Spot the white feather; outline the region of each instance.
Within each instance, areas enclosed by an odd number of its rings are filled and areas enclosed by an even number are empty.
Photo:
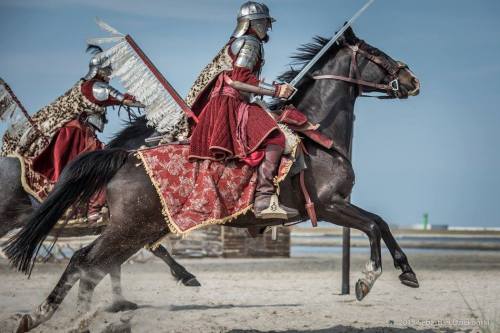
[[[105,44],[116,43],[122,41],[123,41],[124,37],[118,36],[120,37],[100,37],[87,39],[87,44],[94,45],[100,45]]]
[[[96,21],[100,28],[112,34],[112,37],[92,38],[87,41],[94,44],[117,43],[102,54],[109,58],[113,68],[113,77],[118,79],[125,89],[137,99],[146,105],[145,112],[148,124],[154,127],[161,133],[169,133],[176,135],[174,131],[185,118],[185,115],[182,109],[149,69],[144,62],[132,48],[124,38],[124,35],[119,32],[108,24],[97,18]]]
[[[110,33],[115,36],[125,36],[121,33],[116,29],[112,27],[108,24],[99,18],[97,16],[96,19],[95,19],[98,26],[104,31],[106,31]]]

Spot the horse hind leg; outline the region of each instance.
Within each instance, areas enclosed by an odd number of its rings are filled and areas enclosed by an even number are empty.
[[[181,283],[185,286],[193,287],[197,287],[202,286],[195,276],[188,271],[172,257],[166,248],[160,245],[155,248],[150,250],[154,255],[164,261],[170,268],[171,273],[174,278],[180,283]]]
[[[21,333],[26,332],[49,320],[56,311],[66,296],[73,286],[80,278],[80,267],[86,255],[93,245],[91,244],[75,252],[58,282],[47,298],[33,311],[31,313],[22,315],[16,332]]]
[[[21,182],[21,165],[17,158],[4,157],[0,157],[0,184],[2,188],[0,192],[0,237],[4,236],[10,231],[23,225],[26,219],[33,210],[30,198],[23,188]]]
[[[366,217],[358,211],[348,202],[340,200],[322,210],[321,215],[322,219],[328,222],[362,231],[368,236],[370,245],[370,260],[365,266],[362,272],[363,276],[357,280],[356,287],[356,298],[360,301],[368,294],[373,287],[375,281],[379,278],[382,273],[381,250],[381,233],[377,224],[372,220]]]
[[[105,309],[106,311],[111,312],[117,312],[130,310],[134,310],[138,308],[138,305],[125,299],[123,295],[121,281],[121,266],[115,265],[117,266],[112,267],[109,274],[110,274],[112,293],[112,304]]]
[[[360,213],[375,221],[377,224],[381,232],[381,236],[390,252],[393,258],[395,268],[401,269],[402,273],[399,276],[401,283],[409,287],[418,288],[419,286],[418,280],[415,274],[408,261],[407,257],[395,239],[387,223],[380,216],[366,211],[360,208],[353,205]]]

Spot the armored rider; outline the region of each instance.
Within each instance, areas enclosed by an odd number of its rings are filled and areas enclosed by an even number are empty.
[[[192,133],[190,145],[190,158],[195,159],[227,160],[239,158],[251,166],[258,166],[258,176],[254,206],[255,217],[264,219],[271,218],[287,219],[298,215],[298,211],[277,203],[276,192],[274,181],[285,145],[285,137],[277,125],[276,121],[260,105],[251,102],[253,95],[263,95],[287,99],[293,92],[293,88],[287,84],[268,84],[259,79],[261,69],[264,64],[264,51],[263,44],[269,40],[268,33],[275,19],[270,16],[268,7],[264,4],[250,1],[242,4],[237,17],[237,25],[228,43],[201,74],[191,90],[187,100],[194,112],[199,114],[199,121]],[[203,77],[213,75],[208,82],[203,82]]]
[[[119,105],[142,107],[141,103],[136,101],[134,97],[128,94],[124,94],[109,85],[112,68],[110,61],[102,52],[102,48],[95,46],[89,46],[87,50],[94,54],[90,61],[88,73],[81,79],[67,92],[32,116],[33,121],[37,127],[37,132],[32,128],[20,134],[18,138],[4,138],[4,142],[10,142],[7,146],[12,148],[11,152],[3,152],[8,154],[14,152],[31,160],[31,168],[52,182],[57,181],[66,165],[80,154],[96,150],[102,149],[103,145],[97,137],[96,132],[102,132],[106,121],[106,107],[110,106]],[[100,216],[99,212],[105,203],[104,190],[99,195],[95,196],[89,206],[87,217],[90,221],[98,220]]]

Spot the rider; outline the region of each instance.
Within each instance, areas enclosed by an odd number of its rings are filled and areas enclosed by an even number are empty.
[[[253,95],[263,95],[286,99],[293,93],[293,88],[287,84],[268,84],[261,81],[259,77],[264,61],[263,43],[269,41],[268,32],[275,20],[269,14],[269,9],[265,4],[249,1],[242,5],[238,14],[236,28],[224,50],[229,56],[229,67],[218,73],[210,91],[192,105],[193,111],[200,112],[199,121],[192,133],[190,148],[190,158],[200,159],[223,160],[238,158],[252,166],[258,166],[258,176],[254,206],[254,213],[257,218],[275,218],[286,219],[298,215],[298,211],[277,203],[276,190],[274,181],[285,145],[285,137],[278,127],[276,121],[260,105],[251,102]],[[209,68],[209,64],[202,74]]]
[[[24,139],[20,139],[16,149],[16,153],[31,159],[32,169],[53,182],[57,181],[66,165],[80,154],[96,150],[102,149],[103,145],[96,136],[96,131],[102,132],[106,121],[106,106],[120,105],[142,107],[141,103],[136,101],[134,97],[128,94],[123,94],[108,84],[112,71],[112,67],[108,58],[101,53],[102,49],[94,45],[87,47],[94,55],[90,60],[88,73],[70,90],[51,104],[39,111],[32,117],[33,121],[46,137],[41,139],[40,132],[32,130],[28,133],[23,134]],[[87,216],[89,221],[97,221],[100,217],[100,212],[105,203],[104,191],[102,191],[90,201]]]

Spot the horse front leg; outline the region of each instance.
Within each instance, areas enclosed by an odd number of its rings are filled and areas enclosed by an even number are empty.
[[[361,213],[347,201],[341,199],[326,207],[319,212],[320,219],[332,223],[345,227],[353,228],[362,231],[368,236],[370,245],[370,259],[366,264],[361,278],[356,282],[356,298],[360,301],[370,292],[375,282],[382,274],[381,251],[381,233],[379,228],[375,221],[369,219]]]
[[[390,252],[393,258],[395,268],[403,270],[399,277],[401,283],[409,287],[418,288],[419,284],[416,275],[411,267],[405,254],[395,239],[387,223],[379,216],[370,212],[368,212],[356,206],[352,205],[355,208],[362,214],[371,219],[377,224],[381,232],[381,236]]]
[[[116,312],[131,310],[134,310],[138,308],[138,305],[125,299],[123,295],[121,279],[121,266],[117,265],[112,267],[109,273],[111,281],[112,295],[112,304],[106,308],[106,311],[115,313]]]
[[[188,271],[172,257],[166,248],[160,245],[154,249],[150,250],[154,255],[164,261],[170,268],[171,273],[174,278],[185,286],[193,287],[197,287],[201,286],[201,285],[194,275]]]

